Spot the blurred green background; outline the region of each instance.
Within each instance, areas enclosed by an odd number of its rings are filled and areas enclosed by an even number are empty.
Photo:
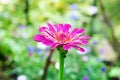
[[[39,33],[38,30],[41,25],[46,25],[46,22],[49,22],[53,24],[60,23],[68,23],[72,24],[73,28],[77,27],[80,28],[82,27],[86,29],[86,33],[84,34],[88,34],[92,37],[91,38],[88,45],[84,46],[86,50],[86,53],[82,53],[73,49],[68,52],[67,57],[65,60],[65,80],[120,80],[120,0],[0,0],[0,80],[58,80],[58,67],[59,55],[57,51],[55,49],[54,51],[50,58],[51,58],[49,62],[47,62],[48,56],[50,56],[50,48],[40,43],[35,43],[37,42],[33,41],[33,36],[38,33]],[[46,64],[50,64],[46,67],[48,67],[47,71],[45,71],[45,66]],[[43,75],[46,75],[46,77],[42,76],[44,72],[47,72]]]

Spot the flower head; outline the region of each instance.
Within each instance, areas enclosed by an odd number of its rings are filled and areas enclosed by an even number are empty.
[[[84,52],[85,51],[82,47],[81,49],[81,45],[83,45],[88,44],[88,40],[90,37],[86,35],[87,36],[82,36],[82,35],[84,32],[85,31],[84,28],[79,28],[81,29],[77,28],[73,29],[75,30],[70,31],[71,25],[69,24],[57,24],[53,25],[49,23],[47,23],[48,27],[43,26],[39,28],[39,32],[41,33],[34,36],[34,40],[38,42],[41,42],[46,45],[51,47],[53,49],[58,48],[56,47],[63,46],[61,47],[65,50],[67,50],[73,47],[74,48],[75,48],[80,51]]]
[[[87,14],[91,16],[96,14],[98,11],[98,7],[94,6],[90,6],[86,8],[85,11]]]
[[[17,77],[17,80],[27,80],[27,76],[25,75],[21,75]]]

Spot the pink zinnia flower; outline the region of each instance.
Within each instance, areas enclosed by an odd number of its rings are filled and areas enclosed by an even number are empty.
[[[88,40],[90,37],[86,35],[87,36],[83,36],[81,35],[85,32],[84,28],[79,28],[81,29],[77,28],[73,29],[75,30],[70,31],[71,25],[69,24],[58,24],[52,25],[49,23],[47,23],[48,27],[48,28],[44,26],[40,27],[39,30],[40,34],[38,34],[34,36],[34,40],[38,42],[41,42],[46,45],[51,47],[53,49],[58,48],[56,47],[63,46],[61,47],[65,50],[68,50],[73,47],[74,48],[75,48],[80,51],[84,52],[85,50],[80,46],[83,45],[88,44]]]

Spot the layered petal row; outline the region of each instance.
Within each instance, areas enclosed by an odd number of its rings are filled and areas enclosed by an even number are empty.
[[[34,40],[37,42],[41,42],[46,45],[51,47],[53,49],[57,48],[58,46],[62,46],[64,50],[68,50],[72,48],[74,48],[82,52],[86,51],[84,49],[84,48],[81,47],[81,45],[85,45],[88,44],[88,41],[90,37],[87,35],[83,35],[85,36],[81,35],[85,32],[85,29],[83,28],[76,28],[71,31],[70,32],[71,26],[70,24],[57,24],[53,25],[49,23],[47,23],[48,27],[43,26],[39,28],[39,32],[41,33],[34,36]]]

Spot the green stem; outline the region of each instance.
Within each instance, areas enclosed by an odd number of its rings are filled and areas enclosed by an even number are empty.
[[[59,61],[60,64],[59,65],[59,80],[64,80],[64,58],[62,54],[60,52]]]
[[[57,48],[59,52],[59,80],[64,80],[64,58],[66,57],[67,51],[68,50],[65,50],[61,47],[63,46],[61,46]]]

